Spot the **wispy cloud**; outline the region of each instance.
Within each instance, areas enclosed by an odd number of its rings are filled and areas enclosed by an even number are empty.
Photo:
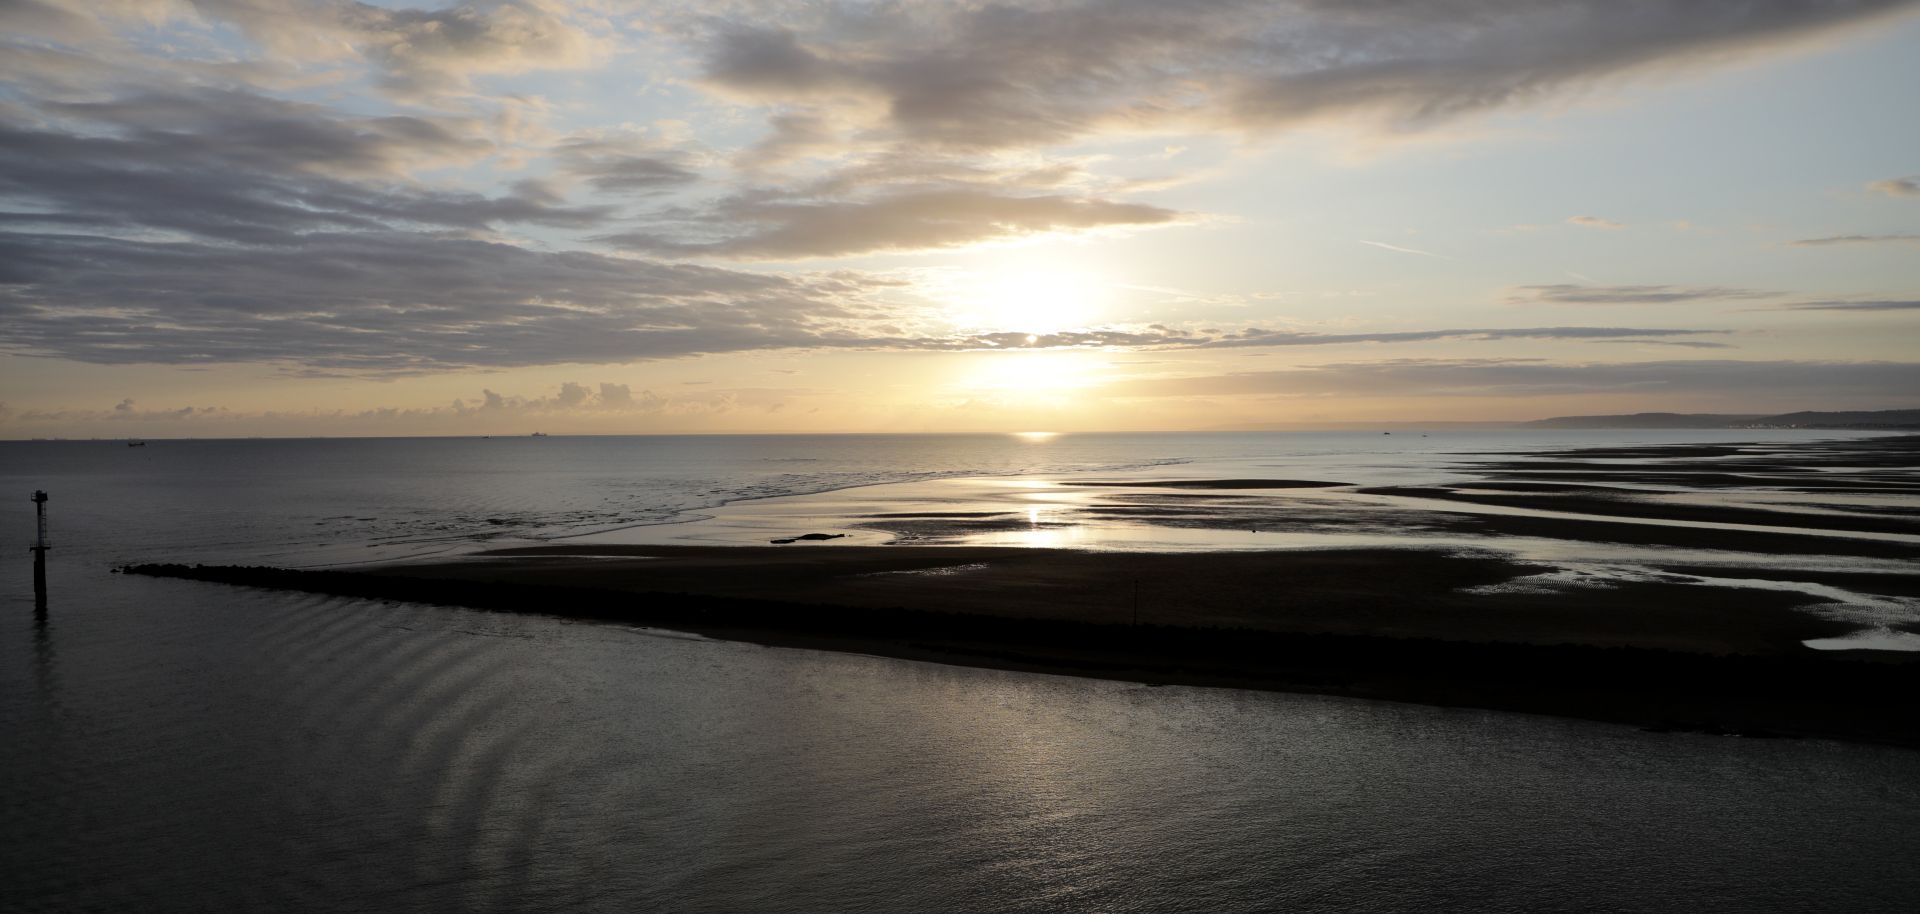
[[[1920,197],[1920,178],[1912,177],[1904,177],[1874,181],[1867,184],[1867,189],[1894,197]]]
[[[1371,240],[1360,239],[1359,243],[1397,252],[1446,259],[1455,259],[1445,255],[1423,250]]]
[[[1549,284],[1516,287],[1506,300],[1511,304],[1637,305],[1660,304],[1674,304],[1699,301],[1754,299],[1777,297],[1779,293],[1731,287],[1709,286],[1696,287],[1665,285],[1595,285]]]
[[[1570,224],[1583,227],[1612,230],[1624,228],[1624,224],[1598,216],[1588,215],[1576,215],[1564,220]]]
[[[1735,50],[1789,41],[1903,5],[1895,0],[1846,0],[1816,4],[1793,0],[1764,0],[1735,6],[1679,0],[1638,4],[1630,17],[1605,0],[1565,0],[1540,5],[1478,0],[1440,3],[1344,3],[1315,0],[1171,4],[1158,0],[1040,4],[824,5],[816,12],[720,21],[705,28],[705,86],[741,99],[771,106],[830,110],[847,133],[887,134],[912,144],[974,149],[1063,143],[1110,126],[1133,130],[1200,125],[1253,133],[1334,117],[1358,118],[1405,130],[1550,97],[1618,73],[1651,66],[1705,65]]]
[[[885,297],[902,291],[898,278],[847,271],[801,274],[766,274],[574,252],[539,252],[507,244],[406,234],[309,233],[296,242],[261,245],[135,241],[77,234],[41,236],[0,234],[0,308],[10,329],[0,351],[103,364],[276,363],[304,373],[375,375],[575,363],[623,363],[712,353],[809,349],[935,351],[1080,348],[1247,348],[1463,340],[1681,338],[1713,334],[1713,330],[1621,327],[1547,327],[1392,330],[1333,334],[1254,327],[1230,331],[1191,331],[1160,325],[1032,334],[1015,330],[960,335],[910,326]]]
[[[1769,310],[1814,311],[1859,311],[1866,312],[1920,310],[1920,300],[1830,300],[1828,301],[1809,301],[1787,304]]]
[[[1869,235],[1859,234],[1823,237],[1796,240],[1789,243],[1794,246],[1823,246],[1894,243],[1899,244],[1920,244],[1920,234],[1900,233],[1898,234],[1881,234]]]
[[[354,2],[312,2],[308,0],[200,0],[184,5],[136,2],[112,4],[134,21],[158,24],[171,20],[202,18],[234,27],[272,55],[285,60],[324,63],[352,56],[372,71],[377,87],[403,99],[467,91],[474,77],[583,68],[605,57],[613,48],[590,12],[556,0],[497,0],[432,9],[392,8]],[[50,0],[57,5],[71,4],[91,13],[87,0]]]
[[[1591,341],[1597,344],[1629,345],[1697,349],[1729,349],[1736,348],[1731,344],[1718,342],[1687,340],[1614,339]]]
[[[1012,332],[980,334],[960,338],[923,341],[911,348],[1012,349],[1045,349],[1091,347],[1118,347],[1148,349],[1215,349],[1410,343],[1440,341],[1485,341],[1527,339],[1582,340],[1671,338],[1723,334],[1725,330],[1612,327],[1537,327],[1417,330],[1338,333],[1322,333],[1256,328],[1227,332],[1210,331],[1188,332],[1156,325],[1136,330],[1097,330],[1036,334]],[[904,340],[895,345],[909,346]]]
[[[719,234],[711,241],[647,231],[600,235],[594,240],[625,249],[679,257],[697,256],[735,259],[794,260],[901,250],[930,250],[1051,232],[1162,226],[1183,220],[1183,214],[1157,206],[1051,195],[1010,196],[981,190],[951,189],[897,194],[856,201],[812,202],[735,198],[694,216],[696,232]]]
[[[1464,360],[1407,359],[1332,364],[1308,368],[1127,381],[1106,388],[1113,395],[1145,397],[1261,396],[1290,398],[1339,396],[1518,397],[1602,393],[1654,396],[1707,395],[1739,398],[1762,408],[1771,403],[1800,401],[1904,405],[1920,385],[1920,362],[1690,360],[1617,363],[1559,363],[1541,360],[1480,359]]]
[[[429,188],[409,179],[414,172],[473,163],[495,148],[475,119],[455,116],[347,116],[305,104],[234,91],[193,90],[176,93],[146,93],[118,102],[63,103],[55,108],[69,129],[0,123],[0,195],[21,209],[51,215],[49,222],[92,225],[101,231],[132,234],[152,230],[244,243],[290,241],[310,231],[380,232],[413,229],[484,231],[514,223],[585,229],[605,223],[613,211],[608,205],[571,205],[535,181],[515,183],[499,194]]]

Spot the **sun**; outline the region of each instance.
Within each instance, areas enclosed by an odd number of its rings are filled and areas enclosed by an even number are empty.
[[[987,270],[957,285],[952,294],[954,321],[969,331],[1046,333],[1084,328],[1096,322],[1107,308],[1112,283],[1093,271],[1063,266],[1024,265]]]

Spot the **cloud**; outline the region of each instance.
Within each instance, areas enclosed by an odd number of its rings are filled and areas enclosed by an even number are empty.
[[[699,173],[690,166],[684,154],[642,137],[577,135],[566,138],[554,147],[553,156],[565,173],[586,179],[596,190],[612,193],[656,193],[693,183],[699,179]]]
[[[774,258],[933,248],[1024,233],[1023,220],[931,226],[912,218],[895,241],[846,224],[890,219],[922,186],[894,200],[875,198],[870,181],[896,181],[861,166],[878,162],[894,168],[966,156],[976,165],[1009,153],[1061,147],[1099,137],[1216,132],[1258,135],[1312,123],[1335,122],[1395,135],[1506,107],[1538,104],[1627,73],[1722,64],[1744,53],[1781,48],[1912,5],[1908,0],[1640,0],[1626,13],[1608,0],[1553,0],[1525,5],[1499,0],[1443,0],[1433,3],[1235,0],[1169,3],[1164,0],[1062,0],[1055,2],[974,4],[860,3],[754,6],[673,22],[699,46],[703,88],[765,111],[767,132],[733,161],[748,172],[785,167],[804,159],[833,163],[840,187],[816,187],[817,200],[793,192],[778,205],[793,208],[762,231],[732,236],[714,230],[713,221],[763,219],[734,201],[699,214],[691,227],[720,236],[689,240],[671,226],[651,226],[608,236],[636,250],[679,256]],[[959,191],[1011,197],[1037,187],[998,167],[1008,181]],[[846,244],[806,244],[817,228],[824,237],[852,233]],[[1126,189],[1120,184],[1081,195],[1090,201]],[[954,192],[951,176],[934,193]]]
[[[1889,234],[1869,235],[1853,234],[1796,240],[1789,243],[1794,246],[1822,246],[1891,243],[1920,244],[1920,234]]]
[[[138,90],[103,100],[43,102],[42,112],[81,137],[114,136],[135,147],[133,156],[156,159],[155,167],[174,167],[190,156],[214,157],[224,167],[353,179],[394,179],[418,170],[471,163],[494,149],[479,133],[478,124],[469,117],[442,115],[354,116],[317,104],[285,100],[235,88],[181,87]]]
[[[1635,0],[1628,15],[1604,0],[1382,2],[1082,0],[984,4],[886,3],[563,4],[554,0],[478,0],[434,6],[329,0],[18,0],[0,8],[0,321],[0,350],[107,364],[265,362],[300,371],[374,375],[791,349],[1228,348],[1533,339],[1694,341],[1711,330],[1572,327],[1415,330],[1321,334],[1254,328],[1229,333],[1120,325],[1049,335],[951,333],[899,299],[897,280],[862,273],[759,273],[662,262],[648,257],[775,261],[948,248],[1049,234],[1133,230],[1190,223],[1200,217],[1126,197],[1144,185],[1083,141],[1166,131],[1253,134],[1329,119],[1400,131],[1557,96],[1630,71],[1706,64],[1827,33],[1912,4],[1881,0]],[[624,49],[620,102],[641,115],[704,119],[696,132],[653,123],[560,135],[546,124],[594,118],[608,79],[503,81],[489,77],[591,66]],[[552,395],[590,404],[620,393],[579,386]],[[567,250],[597,238],[637,257]],[[757,108],[713,106],[702,88]]]
[[[1681,338],[1717,333],[1711,330],[1589,327],[1454,329],[1321,334],[1253,327],[1230,332],[1187,332],[1160,325],[1042,334],[1011,332],[963,334],[902,330],[899,312],[875,297],[899,290],[898,280],[847,272],[781,276],[573,252],[541,252],[502,243],[398,233],[310,233],[291,243],[269,245],[131,240],[92,235],[0,233],[0,317],[10,330],[0,350],[101,364],[273,362],[311,373],[380,374],[573,363],[620,363],[711,353],[773,350],[844,349],[940,351],[1073,348],[1245,348],[1459,340]]]
[[[1899,0],[1678,0],[1634,2],[1629,13],[1609,0],[1572,0],[1519,4],[1498,0],[1449,0],[1423,3],[1318,1],[1170,3],[1160,0],[1033,4],[833,4],[714,23],[703,28],[705,85],[751,103],[832,109],[856,126],[915,144],[977,149],[1059,144],[1094,132],[1208,128],[1257,131],[1331,117],[1363,117],[1390,128],[1415,128],[1505,106],[1534,103],[1624,72],[1720,62],[1740,52],[1791,42],[1909,5]]]
[[[1446,259],[1451,259],[1435,253],[1423,250],[1370,240],[1359,240],[1359,243],[1387,250],[1403,253]]]
[[[1630,345],[1698,349],[1730,349],[1735,347],[1727,343],[1692,340],[1613,339],[1592,340],[1596,344]]]
[[[579,362],[623,362],[707,352],[800,346],[838,334],[861,316],[854,310],[865,287],[857,276],[779,277],[574,252],[547,253],[507,244],[406,233],[311,233],[274,245],[131,240],[92,235],[0,234],[0,316],[10,328],[3,349],[108,364],[266,361],[336,372],[385,373]]]
[[[26,424],[106,421],[120,423],[175,422],[185,420],[217,420],[238,418],[244,415],[218,406],[197,407],[191,406],[155,409],[146,409],[137,406],[134,398],[126,398],[108,409],[34,409],[24,410],[10,416],[0,410],[0,418],[10,419],[20,424]]]
[[[1775,297],[1778,293],[1720,286],[1693,287],[1664,285],[1596,285],[1551,284],[1516,287],[1506,300],[1511,304],[1634,305],[1657,304],[1674,304],[1698,301],[1750,299]]]
[[[1827,301],[1810,301],[1787,304],[1771,310],[1838,311],[1865,311],[1869,312],[1888,311],[1920,310],[1920,300],[1831,300]]]
[[[563,382],[555,393],[532,396],[501,393],[485,388],[478,404],[457,398],[450,406],[404,409],[386,408],[362,411],[344,417],[359,419],[407,417],[412,420],[512,418],[516,419],[565,418],[590,420],[636,416],[682,416],[709,415],[744,410],[771,412],[781,410],[792,398],[815,393],[809,389],[730,388],[662,395],[650,389],[635,390],[626,383],[600,382],[597,387],[577,382]]]
[[[396,426],[456,431],[499,426],[500,421],[569,420],[585,424],[643,416],[707,416],[744,410],[763,412],[779,411],[793,398],[814,393],[806,389],[732,388],[668,396],[644,389],[636,392],[626,383],[600,382],[595,386],[571,381],[562,383],[557,392],[534,395],[504,393],[485,387],[472,399],[462,397],[440,406],[385,406],[357,409],[239,410],[218,406],[142,408],[130,397],[109,408],[0,409],[0,418],[17,427],[56,424],[71,427],[94,423],[154,426],[194,426],[190,429],[170,429],[168,433],[235,433],[243,429],[289,427],[302,430],[373,431]]]
[[[346,0],[191,0],[190,4],[133,1],[125,4],[127,12],[149,21],[198,17],[232,24],[275,58],[306,61],[329,61],[351,56],[373,67],[379,88],[405,98],[464,91],[474,76],[586,67],[611,51],[608,41],[595,35],[599,21],[559,0],[475,0],[437,9],[391,8]]]
[[[736,164],[750,171],[776,167],[810,154],[832,152],[837,148],[839,136],[831,119],[803,112],[786,112],[769,117],[769,133],[736,157]]]
[[[1920,389],[1920,363],[1902,362],[1701,360],[1621,363],[1559,363],[1536,360],[1397,360],[1336,364],[1296,369],[1120,382],[1106,389],[1115,396],[1162,397],[1262,396],[1267,397],[1383,396],[1454,397],[1517,397],[1604,393],[1643,395],[1649,398],[1683,395],[1716,395],[1737,397],[1758,407],[1777,401],[1813,399],[1830,403],[1885,402]]]
[[[536,396],[508,395],[484,388],[479,403],[470,403],[464,399],[455,399],[450,406],[401,411],[419,418],[447,413],[463,417],[484,414],[507,414],[535,416],[660,413],[679,403],[683,408],[689,401],[675,401],[649,390],[643,390],[636,394],[628,384],[602,382],[595,388],[579,382],[562,382],[556,393]],[[359,416],[370,417],[389,410],[362,411]]]
[[[1205,348],[1232,348],[1282,346],[1421,342],[1447,340],[1483,341],[1521,339],[1590,340],[1618,338],[1645,338],[1708,335],[1728,332],[1719,330],[1599,327],[1548,327],[1544,328],[1499,328],[1396,331],[1332,334],[1269,330],[1254,328],[1214,337],[1196,345]]]
[[[565,4],[548,0],[482,0],[436,10],[378,8],[356,3],[337,7],[348,11],[339,17],[342,29],[383,72],[382,84],[392,91],[414,93],[464,88],[470,76],[586,67],[607,49]]]
[[[698,174],[668,157],[656,156],[621,156],[603,158],[569,167],[569,172],[586,178],[596,189],[606,192],[652,192],[690,183],[698,179]]]
[[[1874,181],[1866,185],[1867,189],[1894,197],[1920,197],[1920,178],[1911,177]]]
[[[1625,227],[1622,223],[1592,215],[1578,215],[1570,217],[1564,221],[1570,224],[1583,227],[1611,230],[1620,229]]]
[[[412,171],[471,162],[493,150],[472,122],[457,118],[344,116],[319,107],[230,90],[197,90],[177,93],[143,93],[108,102],[58,103],[44,106],[59,121],[39,127],[0,122],[0,197],[18,208],[6,221],[81,224],[125,231],[157,229],[238,242],[287,241],[304,231],[381,230],[397,225],[483,231],[503,222],[582,228],[598,225],[610,217],[610,206],[569,206],[535,182],[521,182],[502,195],[425,188],[409,178]]]
[[[1406,343],[1442,341],[1490,341],[1520,339],[1592,340],[1623,338],[1632,339],[1709,335],[1727,332],[1718,330],[1585,327],[1454,329],[1366,332],[1330,334],[1253,327],[1227,333],[1215,330],[1188,332],[1157,325],[1131,330],[1103,329],[1035,334],[1013,331],[982,333],[956,337],[934,337],[872,341],[887,348],[944,350],[1019,350],[1084,348],[1177,349],[1223,349]]]
[[[1007,196],[979,190],[953,189],[902,193],[856,201],[803,202],[735,198],[696,218],[700,228],[723,232],[745,226],[747,231],[707,241],[689,241],[649,232],[616,233],[594,239],[624,249],[676,256],[705,256],[740,259],[791,260],[892,251],[937,249],[1051,232],[1166,225],[1185,218],[1176,211],[1147,205],[1053,195]]]
[[[0,4],[0,26],[8,32],[37,35],[68,43],[96,40],[106,36],[107,32],[95,19],[83,10],[69,9],[56,2],[43,2],[39,0],[10,0]]]

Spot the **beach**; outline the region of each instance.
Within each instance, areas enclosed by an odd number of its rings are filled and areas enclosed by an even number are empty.
[[[514,909],[831,910],[869,902],[885,908],[1032,910],[1031,899],[1119,910],[1349,910],[1453,886],[1458,909],[1555,910],[1577,884],[1595,909],[1902,909],[1914,892],[1901,853],[1920,824],[1911,652],[1895,651],[1915,620],[1913,561],[1899,529],[1841,529],[1910,517],[1914,496],[1854,478],[1903,474],[1889,436],[1801,431],[1401,433],[1006,436],[822,436],[173,441],[0,443],[0,472],[15,490],[50,492],[49,611],[35,613],[25,555],[0,567],[2,761],[14,773],[1,832],[27,905],[63,909],[458,910],[480,897]],[[1770,512],[1766,524],[1600,514],[1572,504],[1493,504],[1369,491],[1408,488],[1504,498],[1537,483],[1642,489],[1614,500],[1664,515],[1700,507]],[[1695,467],[1666,475],[1795,477],[1870,491],[1513,479],[1573,462],[1651,473],[1649,461]],[[31,529],[32,504],[0,501],[8,529]],[[1570,451],[1649,449],[1666,456],[1565,456]],[[1808,468],[1765,474],[1713,463]],[[174,577],[110,573],[141,564]]]
[[[1913,561],[1920,558],[1920,519],[1910,511],[1920,437],[1878,437],[1793,444],[1572,449],[1466,457],[1450,485],[1393,486],[1326,479],[1192,475],[1193,467],[1135,470],[1120,478],[1001,479],[998,486],[1028,496],[1026,511],[986,496],[900,499],[878,511],[874,491],[807,497],[748,513],[758,526],[720,512],[709,520],[343,570],[145,565],[136,572],[232,583],[618,621],[771,644],[853,651],[949,663],[1146,681],[1281,689],[1539,712],[1708,731],[1828,736],[1905,743],[1920,741],[1909,709],[1896,699],[1920,670]],[[1066,529],[1149,531],[1088,549],[1050,545]],[[700,543],[715,533],[762,537],[760,545]],[[1136,545],[1167,535],[1203,537],[1156,549]],[[781,529],[802,518],[821,529]]]

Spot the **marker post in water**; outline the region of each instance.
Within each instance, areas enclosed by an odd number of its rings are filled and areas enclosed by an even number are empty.
[[[34,554],[34,570],[33,575],[36,613],[44,613],[47,607],[46,584],[46,552],[50,547],[47,541],[47,525],[45,507],[48,497],[45,491],[37,490],[31,495],[36,507],[36,542],[30,549]]]

